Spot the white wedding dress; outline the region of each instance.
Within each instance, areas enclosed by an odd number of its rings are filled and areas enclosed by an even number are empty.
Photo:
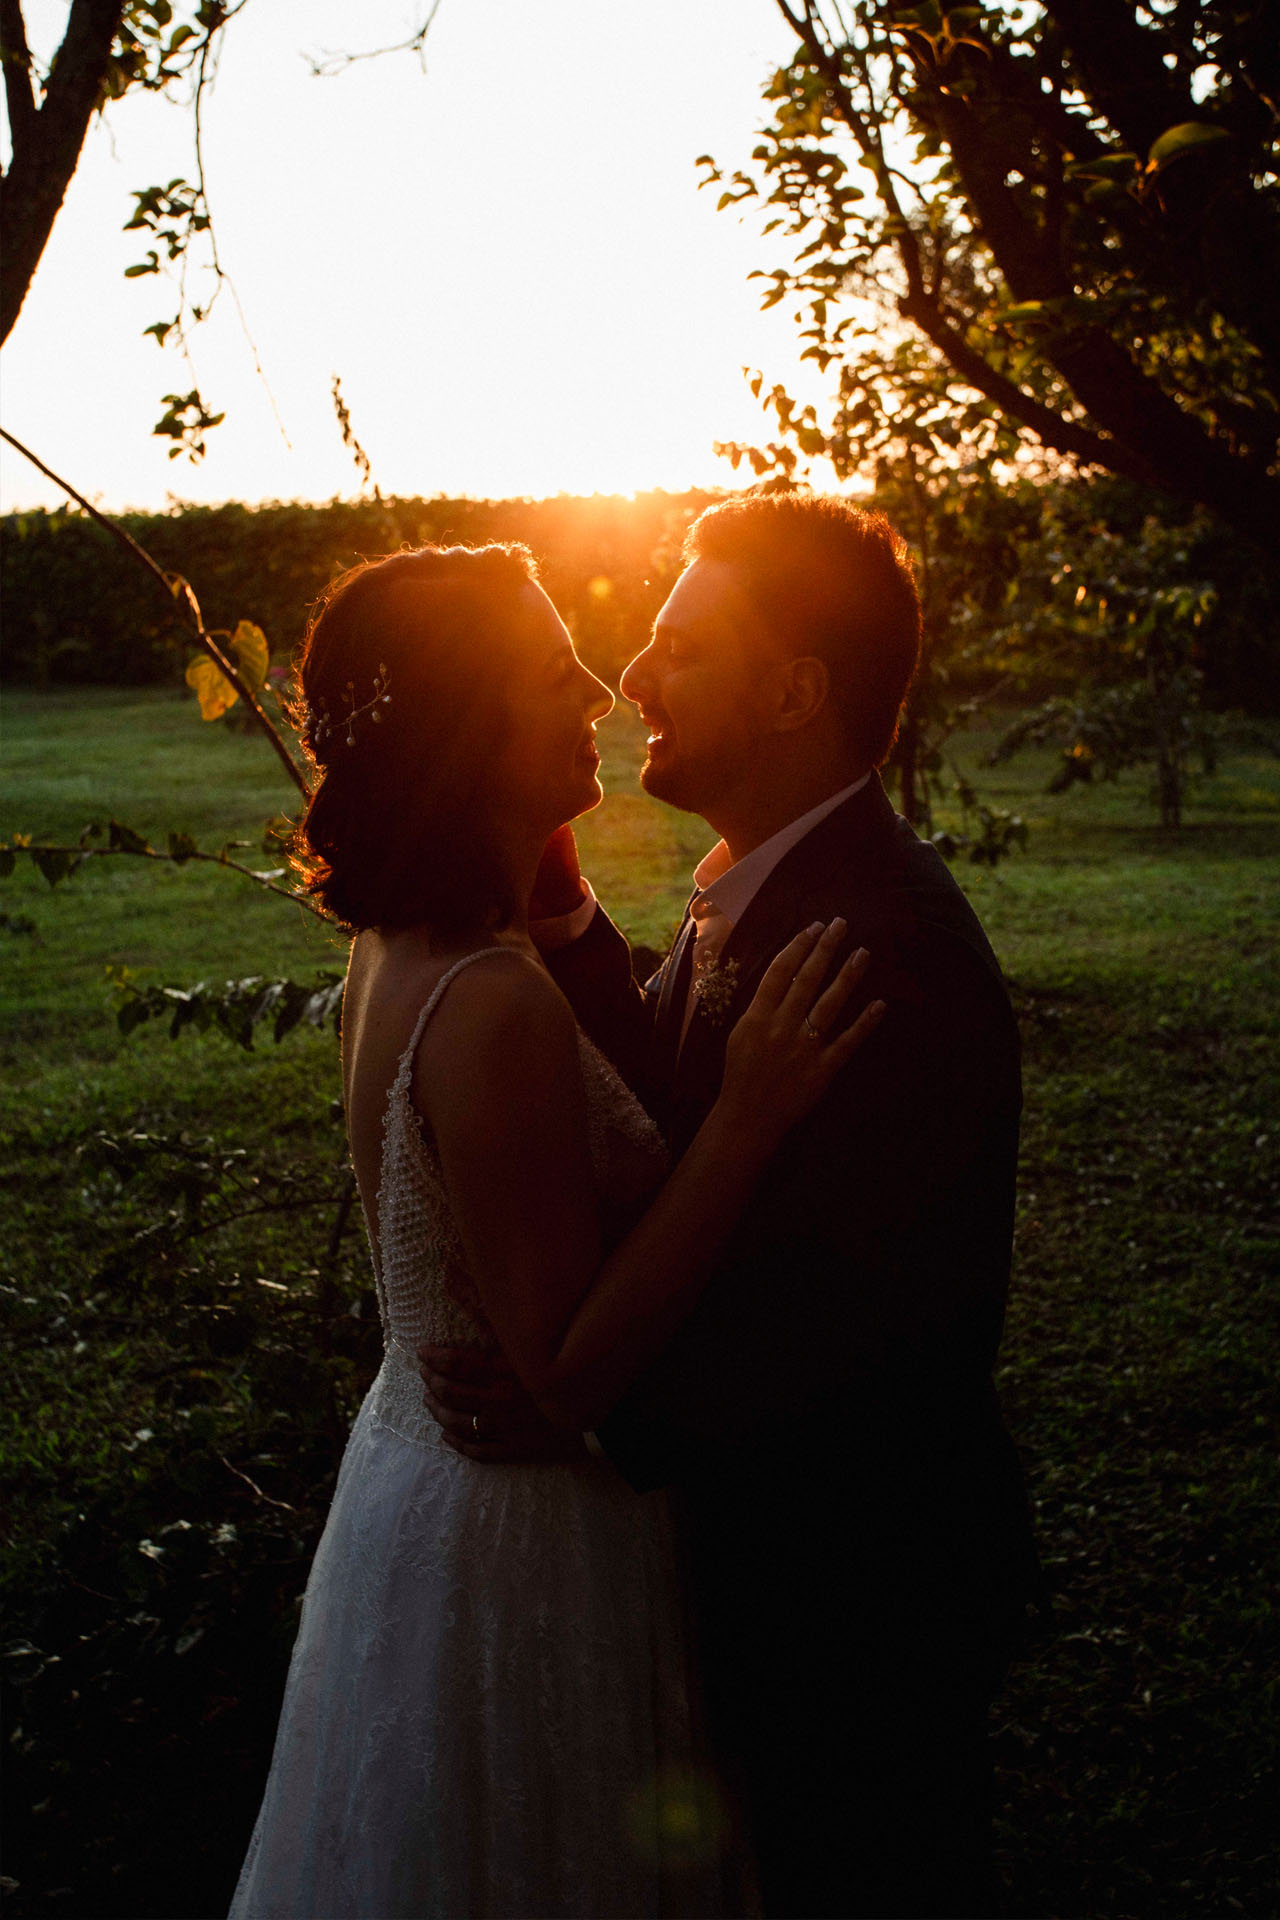
[[[232,1907],[232,1920],[552,1920],[719,1912],[714,1868],[673,1870],[661,1838],[684,1823],[653,1816],[655,1786],[691,1777],[690,1707],[681,1598],[666,1496],[635,1494],[608,1464],[500,1466],[472,1463],[445,1446],[426,1411],[414,1353],[419,1343],[494,1343],[465,1272],[436,1157],[409,1102],[413,1061],[424,1026],[456,973],[495,948],[469,955],[443,976],[419,1019],[389,1095],[377,1213],[381,1261],[374,1260],[386,1356],[354,1425],[308,1584],[264,1800]],[[580,1034],[593,1167],[605,1212],[634,1213],[660,1180],[666,1161],[657,1131],[600,1053]],[[679,1803],[697,1809],[697,1787]]]

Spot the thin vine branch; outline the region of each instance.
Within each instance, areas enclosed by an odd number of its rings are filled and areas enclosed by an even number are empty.
[[[357,53],[332,53],[325,50],[318,59],[307,56],[313,77],[333,77],[359,61],[380,58],[388,54],[415,51],[425,72],[425,43],[442,0],[432,0],[421,26],[408,38],[402,42]]]
[[[208,200],[203,139],[203,104],[205,91],[215,77],[209,66],[217,57],[212,34],[206,37],[201,49],[193,100],[193,143],[198,199],[210,221],[207,229],[210,261],[215,278],[214,299],[224,284],[229,288],[243,335],[253,360],[255,372],[262,385],[286,448],[292,451],[292,445],[280,414],[273,391],[266,375],[234,281],[222,265]],[[183,252],[183,268],[180,283],[180,300],[184,306],[189,241]],[[248,0],[239,0],[239,4],[226,13],[222,21],[223,26]],[[184,331],[182,337],[183,350],[191,364]]]
[[[217,1457],[230,1473],[246,1484],[256,1496],[270,1506],[292,1513],[298,1511],[291,1504],[266,1494],[251,1477],[238,1468],[220,1452]]]
[[[333,923],[326,914],[304,895],[279,885],[269,877],[222,854],[196,849],[174,853],[150,847],[122,845],[100,847],[42,842],[29,844],[14,844],[1,850],[15,854],[53,853],[75,856],[77,862],[83,858],[126,856],[165,862],[180,866],[192,861],[200,861],[225,867],[250,879],[258,886],[300,906],[330,927]]]
[[[296,764],[286,744],[247,682],[206,630],[195,591],[183,575],[167,573],[143,547],[7,430],[0,427],[0,437],[19,452],[84,510],[136,559],[162,587],[170,601],[185,605],[194,625],[196,641],[245,703],[269,741],[293,783],[304,797],[310,798],[306,779]]]

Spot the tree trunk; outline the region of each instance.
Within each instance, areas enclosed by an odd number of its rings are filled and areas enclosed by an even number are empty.
[[[123,15],[125,0],[73,0],[62,44],[53,62],[42,106],[35,110],[20,0],[0,0],[0,56],[3,60],[13,149],[9,170],[0,181],[0,342],[7,338],[17,318],[78,162],[90,120],[101,101],[112,48]]]
[[[1182,820],[1182,805],[1184,774],[1176,748],[1166,740],[1161,743],[1158,766],[1158,792],[1162,826],[1174,830],[1180,829]]]

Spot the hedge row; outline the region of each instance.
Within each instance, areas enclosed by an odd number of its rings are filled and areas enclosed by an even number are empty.
[[[120,516],[120,524],[166,568],[190,579],[211,629],[231,629],[244,618],[264,629],[276,658],[287,658],[301,635],[308,607],[334,574],[356,559],[430,541],[476,544],[489,540],[523,540],[539,558],[545,583],[593,667],[612,671],[624,662],[663,596],[660,590],[676,569],[683,530],[712,495],[653,492],[637,496],[559,496],[543,500],[393,499],[302,505],[187,507],[165,514]],[[42,688],[57,684],[141,685],[181,680],[190,642],[153,582],[106,532],[80,511],[40,511],[9,515],[0,527],[0,589],[4,598],[6,676]]]

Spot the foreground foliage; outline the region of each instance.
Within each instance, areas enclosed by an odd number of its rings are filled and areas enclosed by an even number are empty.
[[[791,299],[802,309],[808,356],[839,375],[830,424],[779,405],[779,424],[803,456],[826,450],[841,473],[854,471],[909,422],[918,445],[1007,453],[1022,439],[1208,509],[1266,550],[1280,503],[1275,461],[1280,425],[1280,338],[1273,295],[1280,255],[1274,24],[1265,9],[1210,6],[1136,9],[1121,0],[1039,0],[1039,4],[903,5],[897,0],[777,0],[800,45],[765,91],[770,117],[750,165],[725,184],[721,206],[760,198],[768,223],[803,243],[794,261],[771,271],[766,303]]]
[[[3,1314],[16,1376],[3,1405],[9,1857],[14,1920],[36,1915],[193,1916],[223,1912],[260,1791],[300,1592],[350,1415],[378,1354],[366,1252],[348,1211],[332,1034],[302,1021],[275,1047],[265,1018],[248,1053],[194,1019],[172,1045],[154,1022],[121,1039],[108,960],[145,996],[164,981],[240,978],[247,954],[267,977],[303,977],[342,958],[325,932],[218,868],[122,860],[99,861],[54,892],[25,864],[5,883],[6,955]],[[1010,1912],[1151,1920],[1266,1910],[1269,1877],[1276,1472],[1270,1400],[1278,1357],[1271,1278],[1277,1264],[1274,960],[1280,914],[1268,877],[1280,844],[1280,781],[1269,759],[1246,762],[1197,789],[1178,841],[1147,825],[1137,781],[1043,797],[1051,753],[997,768],[992,797],[1031,822],[1030,850],[999,869],[959,868],[1008,968],[1025,1034],[1028,1086],[1017,1270],[1001,1386],[1031,1477],[1060,1623],[1013,1675],[997,1717]],[[88,815],[116,810],[148,834],[176,807],[196,838],[259,819],[278,783],[261,742],[193,724],[177,701],[103,695],[23,705],[9,727],[23,813],[60,836]],[[707,832],[635,792],[636,733],[622,715],[605,727],[607,803],[582,831],[587,869],[628,926],[660,945]]]

